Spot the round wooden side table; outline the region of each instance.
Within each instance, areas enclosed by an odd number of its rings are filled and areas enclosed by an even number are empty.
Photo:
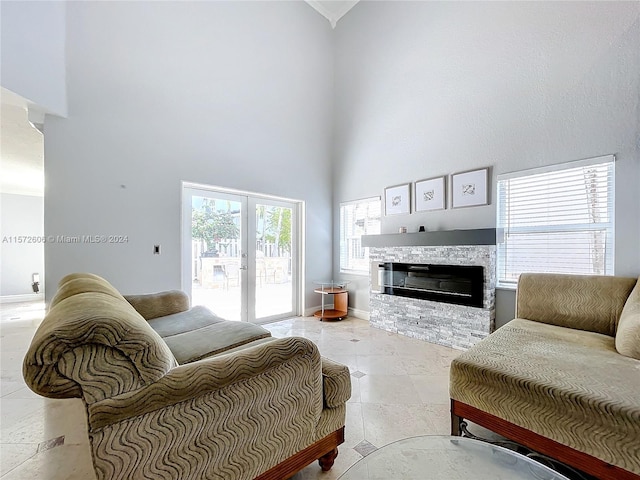
[[[349,282],[343,282],[328,281],[324,282],[314,282],[317,286],[314,290],[315,293],[321,294],[321,310],[316,311],[313,315],[321,320],[340,320],[346,317],[348,313],[348,291],[346,287]],[[325,298],[332,295],[333,299],[333,308],[331,309],[325,308]]]

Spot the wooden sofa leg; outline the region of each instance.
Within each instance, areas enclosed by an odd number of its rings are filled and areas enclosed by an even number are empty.
[[[323,472],[329,471],[332,467],[334,463],[335,459],[338,455],[338,449],[334,447],[334,449],[318,459],[319,464]]]
[[[459,416],[454,413],[454,400],[451,400],[451,436],[461,436],[462,432],[460,427],[463,420],[463,418]]]

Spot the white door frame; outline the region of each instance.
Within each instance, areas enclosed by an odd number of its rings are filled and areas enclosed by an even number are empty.
[[[242,203],[241,220],[242,238],[241,247],[242,253],[246,255],[241,260],[244,269],[240,269],[241,283],[244,287],[241,310],[241,321],[250,320],[259,323],[264,323],[294,315],[302,315],[304,310],[304,205],[303,201],[212,186],[182,181],[181,258],[181,280],[182,288],[192,299],[191,256],[191,235],[192,199],[193,195],[237,201]],[[291,248],[292,270],[292,311],[255,320],[256,252],[255,246],[256,232],[255,206],[262,203],[266,205],[282,206],[292,209],[292,243]]]

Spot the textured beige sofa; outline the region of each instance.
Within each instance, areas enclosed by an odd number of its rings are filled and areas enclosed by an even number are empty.
[[[317,347],[305,338],[273,338],[267,330],[255,325],[221,320],[203,307],[189,308],[188,298],[179,290],[152,295],[124,297],[104,279],[90,274],[72,274],[63,279],[24,359],[23,372],[27,384],[35,393],[52,398],[80,397],[86,405],[89,437],[95,470],[98,480],[173,479],[285,479],[318,458],[323,469],[330,469],[344,435],[346,402],[350,396],[350,378],[348,368],[320,357]]]
[[[468,419],[531,449],[600,478],[612,480],[640,479],[640,282],[633,278],[537,274],[523,274],[519,281],[516,300],[516,318],[458,357],[451,363],[450,382],[452,434],[460,434],[460,420]]]

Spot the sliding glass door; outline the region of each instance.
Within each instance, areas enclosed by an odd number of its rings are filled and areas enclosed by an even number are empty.
[[[192,305],[205,305],[221,317],[230,320],[260,322],[291,316],[298,313],[297,278],[298,254],[298,227],[297,223],[299,204],[255,195],[247,195],[186,185],[183,190],[183,288],[190,294]]]

